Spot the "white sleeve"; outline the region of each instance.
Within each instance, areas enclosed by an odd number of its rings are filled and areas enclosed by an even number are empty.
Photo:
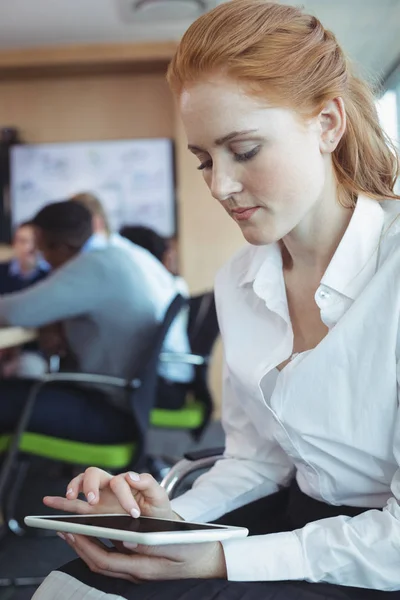
[[[276,492],[280,486],[287,485],[293,474],[294,466],[268,431],[261,437],[245,409],[246,399],[237,398],[233,388],[227,366],[224,370],[224,387],[222,413],[222,423],[226,436],[226,447],[224,457],[208,472],[196,480],[191,490],[171,502],[173,510],[186,520],[201,521],[211,521],[233,510],[260,498]]]
[[[334,584],[391,591],[400,590],[400,469],[398,468],[391,482],[392,496],[382,510],[369,510],[353,518],[342,516],[325,519],[308,524],[303,528],[292,532],[250,537],[244,540],[228,541],[223,543],[228,572],[228,578],[232,580],[280,580],[301,579],[313,582],[324,582]],[[394,457],[400,466],[400,416],[398,414],[394,432]],[[400,365],[398,365],[398,381],[400,381]]]

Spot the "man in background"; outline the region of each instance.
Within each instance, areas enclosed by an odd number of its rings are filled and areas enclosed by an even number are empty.
[[[6,325],[39,328],[54,323],[61,324],[67,351],[73,356],[78,371],[117,376],[128,380],[133,378],[140,358],[151,348],[158,325],[148,286],[140,270],[135,267],[125,251],[97,238],[93,234],[91,213],[78,202],[65,201],[51,204],[42,209],[33,220],[40,249],[53,270],[51,276],[29,288],[0,298],[0,325]],[[30,430],[49,435],[96,443],[113,443],[124,440],[131,440],[133,435],[132,422],[126,415],[115,410],[110,404],[122,404],[124,400],[123,391],[116,393],[110,389],[82,390],[67,386],[55,385],[43,389],[38,397],[30,423]],[[29,381],[5,380],[0,382],[0,431],[12,431],[24,405],[30,385]]]
[[[149,289],[157,320],[161,323],[170,304],[177,294],[187,295],[178,281],[155,256],[145,249],[116,233],[112,232],[104,207],[96,196],[90,193],[81,193],[71,197],[72,201],[78,202],[87,208],[92,216],[92,225],[97,241],[103,244],[105,239],[108,244],[124,251],[130,258],[133,268],[140,271]],[[157,405],[164,408],[179,409],[184,405],[187,391],[187,383],[194,379],[194,370],[192,366],[178,361],[159,364],[159,380],[157,398]],[[163,351],[170,354],[190,352],[190,347],[187,330],[188,312],[183,310],[176,318],[172,324],[163,346]]]

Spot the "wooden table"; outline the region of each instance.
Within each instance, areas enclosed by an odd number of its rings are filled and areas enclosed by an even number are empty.
[[[37,338],[37,334],[36,330],[32,329],[27,329],[20,327],[0,327],[0,350],[2,349],[19,346],[36,339]]]

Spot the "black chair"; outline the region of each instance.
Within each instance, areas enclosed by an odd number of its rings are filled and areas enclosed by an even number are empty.
[[[115,471],[120,471],[132,468],[139,470],[146,460],[146,441],[149,424],[158,409],[154,409],[157,385],[157,373],[161,349],[167,333],[173,321],[187,303],[179,294],[171,304],[159,329],[149,352],[142,357],[141,364],[136,366],[134,377],[129,381],[117,377],[80,373],[49,373],[35,383],[30,392],[16,430],[8,435],[0,435],[0,450],[7,451],[0,473],[0,507],[3,514],[3,520],[7,523],[10,530],[17,534],[25,533],[15,518],[15,504],[26,475],[29,455],[44,457],[66,464],[78,466],[87,466],[91,465]],[[85,384],[85,390],[89,384],[99,384],[126,390],[126,417],[132,419],[132,439],[116,445],[99,445],[82,443],[29,432],[29,422],[38,394],[43,386],[61,383]]]
[[[208,372],[211,353],[219,332],[214,296],[212,291],[189,299],[188,336],[192,353],[161,353],[160,360],[164,362],[179,362],[194,365],[194,379],[186,384],[186,398],[185,405],[180,409],[171,410],[167,409],[159,409],[158,413],[160,418],[157,422],[152,421],[152,425],[165,429],[177,429],[189,431],[195,441],[199,440],[212,415],[213,407],[213,402],[208,383]]]
[[[219,334],[219,326],[217,317],[214,293],[209,292],[198,296],[192,297],[189,301],[189,321],[188,332],[191,349],[194,354],[203,357],[203,364],[195,366],[195,378],[193,384],[193,393],[201,400],[205,407],[205,415],[203,424],[196,430],[192,432],[194,438],[198,440],[206,427],[212,415],[213,409],[213,401],[208,384],[208,369],[211,356],[214,345]]]

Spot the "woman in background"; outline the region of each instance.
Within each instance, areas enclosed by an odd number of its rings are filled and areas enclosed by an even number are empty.
[[[44,279],[48,275],[50,268],[38,252],[33,224],[29,222],[23,222],[17,226],[14,232],[12,244],[13,258],[9,261],[0,263],[0,296],[20,291]],[[38,350],[37,344],[33,342],[25,345],[23,351],[19,348],[11,348],[0,351],[0,377],[23,376],[39,376],[47,371],[47,363]]]
[[[19,291],[45,278],[48,274],[50,268],[40,255],[37,248],[33,224],[29,222],[24,222],[17,226],[14,232],[12,245],[13,253],[13,257],[9,262],[0,263],[0,295],[6,294]]]
[[[129,599],[242,600],[368,599],[400,596],[400,432],[398,391],[400,287],[399,198],[393,191],[399,165],[379,125],[371,91],[355,74],[332,33],[317,20],[293,7],[259,0],[233,0],[200,17],[185,34],[168,71],[169,83],[178,100],[189,143],[211,193],[241,229],[248,244],[218,273],[216,297],[226,359],[223,407],[226,447],[224,459],[196,481],[193,489],[170,503],[164,491],[145,473],[113,476],[93,468],[71,481],[65,498],[45,498],[46,505],[73,512],[119,512],[197,521],[220,521],[249,527],[252,535],[245,539],[206,544],[152,548],[127,546],[127,553],[111,551],[94,540],[80,536],[66,539],[81,558],[51,574],[35,598],[55,598],[57,586],[64,585],[74,599],[88,594],[113,593]],[[76,498],[83,490],[87,503]]]

